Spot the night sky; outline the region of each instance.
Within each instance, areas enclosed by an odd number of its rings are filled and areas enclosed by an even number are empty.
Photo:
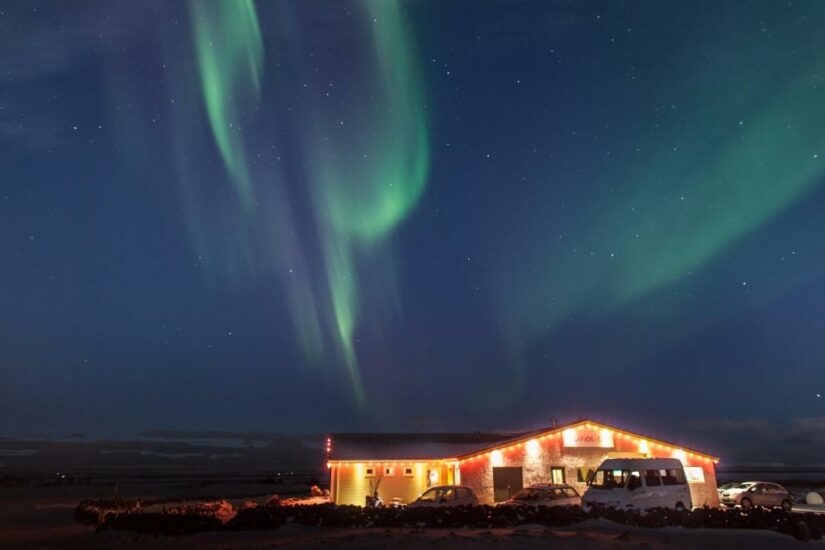
[[[264,430],[287,432],[519,430],[587,416],[737,458],[816,462],[825,446],[825,174],[825,3],[811,1],[701,2],[403,1],[29,1],[0,1],[0,434],[119,434],[154,428]]]

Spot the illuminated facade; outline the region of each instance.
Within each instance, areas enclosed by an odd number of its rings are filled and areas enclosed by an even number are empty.
[[[395,500],[408,504],[430,486],[442,484],[459,484],[472,488],[481,502],[490,504],[506,499],[524,486],[534,483],[567,483],[583,492],[589,474],[608,458],[678,458],[684,463],[694,506],[718,506],[715,469],[716,457],[677,445],[589,420],[583,420],[565,425],[521,434],[356,434],[333,436],[327,442],[329,461],[331,497],[336,504],[364,505],[367,496],[377,492],[387,504]]]

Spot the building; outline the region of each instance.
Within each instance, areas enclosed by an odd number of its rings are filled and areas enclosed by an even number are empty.
[[[506,500],[524,486],[540,482],[567,483],[583,492],[589,475],[607,458],[678,458],[684,463],[694,506],[718,506],[715,468],[718,458],[701,452],[590,420],[583,420],[535,431],[512,434],[342,434],[329,436],[327,444],[331,497],[336,504],[365,505],[367,496],[377,492],[386,504],[395,500],[409,504],[431,485],[458,484],[472,488],[482,503],[490,504]]]

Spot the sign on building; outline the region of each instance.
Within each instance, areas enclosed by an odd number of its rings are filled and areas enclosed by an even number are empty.
[[[614,448],[613,432],[606,429],[590,429],[582,428],[580,429],[568,429],[563,432],[563,439],[564,447]]]

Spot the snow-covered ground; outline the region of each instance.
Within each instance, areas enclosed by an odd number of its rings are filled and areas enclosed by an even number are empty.
[[[505,529],[330,529],[289,524],[273,531],[225,532],[204,533],[180,537],[152,537],[120,532],[85,533],[45,542],[37,548],[55,548],[65,546],[89,548],[138,548],[147,547],[167,549],[176,548],[219,549],[240,548],[274,548],[375,549],[391,547],[395,550],[426,548],[449,550],[508,548],[526,549],[541,548],[579,549],[622,548],[727,550],[741,548],[752,550],[777,550],[801,548],[825,548],[825,542],[799,542],[789,536],[767,531],[668,528],[648,529],[629,527],[602,520],[590,520],[573,526],[562,528],[549,528],[539,525],[527,525]]]

